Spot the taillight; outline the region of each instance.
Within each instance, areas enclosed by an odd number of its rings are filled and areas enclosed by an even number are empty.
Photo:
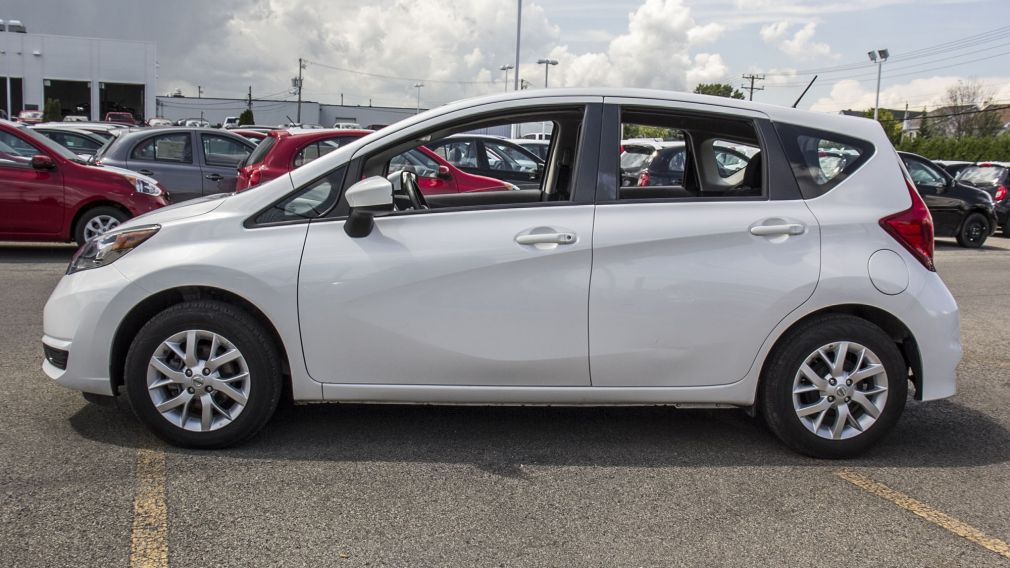
[[[649,171],[645,170],[640,173],[638,180],[638,186],[643,187],[648,186],[650,181],[650,177],[648,172]]]
[[[248,187],[252,187],[257,185],[261,182],[262,172],[261,168],[252,168],[249,174],[249,182]]]
[[[906,183],[912,202],[911,208],[883,218],[879,222],[880,226],[911,253],[930,271],[936,271],[933,260],[934,246],[934,232],[932,219],[929,211],[910,180],[906,179]]]
[[[995,193],[994,200],[997,202],[1004,200],[1007,196],[1008,189],[1005,185],[1000,185],[997,189]]]

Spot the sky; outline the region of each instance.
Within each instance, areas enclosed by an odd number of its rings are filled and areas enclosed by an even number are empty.
[[[559,61],[549,72],[549,86],[613,86],[692,90],[699,82],[725,82],[741,87],[744,73],[766,74],[753,100],[791,106],[815,74],[819,76],[798,107],[830,112],[873,107],[877,68],[867,57],[868,50],[887,48],[892,56],[882,69],[881,107],[918,109],[940,106],[946,88],[961,81],[976,81],[997,101],[1010,102],[1010,23],[1005,0],[523,0],[520,75],[533,88],[544,88],[543,57]],[[431,107],[463,98],[507,89],[501,65],[515,63],[516,0],[160,0],[5,0],[0,6],[0,19],[22,19],[30,32],[151,41],[157,44],[159,94],[178,90],[195,97],[198,84],[209,97],[243,97],[250,85],[256,98],[290,99],[291,78],[298,73],[298,58],[305,59],[303,99],[323,102],[388,106],[415,106],[419,81],[422,107]]]

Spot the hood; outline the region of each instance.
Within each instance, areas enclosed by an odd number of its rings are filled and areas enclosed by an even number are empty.
[[[119,228],[155,224],[164,224],[169,222],[210,213],[224,203],[233,194],[227,193],[221,193],[207,196],[167,206],[138,216],[122,224]]]
[[[105,165],[97,165],[90,162],[87,166],[99,168],[102,170],[122,175],[128,178],[133,178],[140,179],[154,185],[158,185],[158,181],[153,178],[128,169]]]

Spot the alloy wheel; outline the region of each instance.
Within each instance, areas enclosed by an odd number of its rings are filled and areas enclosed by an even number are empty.
[[[170,423],[187,431],[204,432],[217,430],[233,422],[247,405],[251,384],[247,362],[235,345],[222,335],[203,330],[185,330],[172,335],[161,343],[150,358],[147,376],[148,392],[156,410]]]
[[[833,440],[849,439],[859,435],[874,424],[883,412],[887,399],[888,392],[886,371],[879,357],[870,349],[856,342],[833,342],[818,348],[806,358],[794,378],[792,394],[794,409],[801,422],[809,431],[822,438]]]
[[[98,215],[88,220],[84,227],[84,237],[86,241],[101,235],[118,226],[121,221],[110,215]]]

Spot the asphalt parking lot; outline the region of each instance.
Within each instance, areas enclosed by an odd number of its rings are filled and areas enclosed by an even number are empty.
[[[0,566],[189,566],[671,566],[724,565],[1005,566],[1010,564],[1010,412],[1010,354],[1006,336],[1010,318],[1010,240],[994,235],[982,250],[966,251],[946,242],[938,244],[937,267],[961,305],[965,355],[958,372],[960,394],[946,401],[910,404],[896,430],[867,456],[846,462],[815,461],[788,452],[761,424],[739,411],[686,411],[661,408],[513,408],[307,405],[284,409],[252,443],[226,451],[196,452],[167,447],[148,434],[127,408],[99,407],[52,383],[41,371],[42,306],[66,267],[72,247],[0,244]]]

